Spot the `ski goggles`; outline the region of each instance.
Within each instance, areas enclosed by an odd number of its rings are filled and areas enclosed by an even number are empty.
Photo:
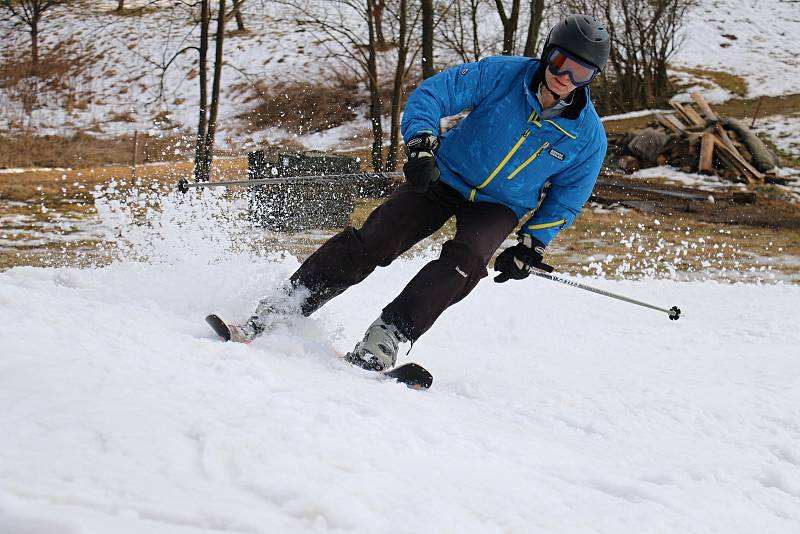
[[[567,73],[573,85],[577,87],[589,84],[600,71],[596,66],[590,64],[559,48],[556,47],[552,49],[547,58],[548,68],[553,75],[559,76]]]

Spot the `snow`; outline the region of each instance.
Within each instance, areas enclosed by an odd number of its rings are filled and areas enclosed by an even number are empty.
[[[146,131],[153,135],[173,135],[190,132],[196,124],[197,82],[190,72],[196,65],[194,54],[181,55],[166,73],[163,94],[160,85],[160,66],[185,44],[190,27],[184,8],[159,0],[128,0],[131,7],[148,6],[145,16],[119,16],[111,13],[117,5],[114,0],[82,2],[82,10],[54,10],[45,15],[41,36],[43,53],[69,41],[68,49],[84,57],[85,71],[64,81],[75,102],[67,111],[66,96],[37,89],[41,107],[27,114],[12,90],[0,89],[3,125],[11,132],[69,135],[79,131],[105,137]],[[277,128],[264,132],[248,133],[246,113],[256,107],[260,98],[253,84],[258,81],[270,88],[281,82],[311,80],[332,84],[334,71],[349,72],[339,52],[326,49],[310,29],[296,28],[297,15],[281,3],[269,1],[246,6],[248,33],[226,39],[226,65],[223,76],[218,146],[238,150],[243,144],[264,141],[302,142],[310,148],[323,149],[352,142],[353,133],[370,129],[365,109],[355,121],[334,130],[301,137]],[[740,75],[747,81],[747,97],[800,92],[799,64],[800,39],[792,38],[800,29],[795,3],[778,0],[702,0],[687,16],[677,53],[671,61],[671,74],[692,85],[699,77],[681,70],[688,68],[720,70]],[[484,56],[495,53],[503,30],[492,6],[484,6],[480,16]],[[0,52],[22,54],[28,48],[28,36],[23,32],[12,31],[4,25]],[[700,89],[711,104],[731,98],[730,92],[705,79],[692,86],[676,99],[687,99],[690,90]],[[439,46],[436,59],[438,65],[452,65],[462,60]],[[331,4],[317,0],[307,3],[307,11],[331,14]],[[359,19],[353,11],[342,11],[342,25],[359,28]],[[395,52],[389,51],[381,59],[390,62]],[[381,70],[392,72],[388,62]]]
[[[754,128],[754,132],[766,134],[775,144],[781,150],[795,158],[800,159],[800,130],[800,113],[796,112],[798,114],[787,116],[773,116],[756,121]]]
[[[747,96],[751,98],[764,95],[773,96],[800,92],[800,39],[796,38],[800,30],[800,17],[796,2],[781,0],[702,0],[687,17],[681,33],[681,44],[672,62],[673,66],[692,67],[730,72],[742,76],[747,82]]]
[[[35,534],[286,532],[577,532],[794,533],[800,523],[800,358],[796,311],[800,286],[581,278],[581,282],[666,307],[679,305],[684,317],[673,323],[666,315],[537,278],[499,285],[485,279],[468,298],[451,309],[400,360],[422,362],[436,376],[432,390],[418,393],[337,361],[336,353],[349,349],[384,306],[439,249],[431,243],[372,275],[309,318],[293,318],[249,346],[224,344],[213,337],[202,318],[211,311],[239,320],[299,266],[298,258],[279,250],[257,250],[221,193],[209,192],[164,200],[142,220],[134,205],[99,196],[98,211],[111,232],[123,231],[115,262],[104,268],[16,268],[0,273],[0,406],[0,532]]]

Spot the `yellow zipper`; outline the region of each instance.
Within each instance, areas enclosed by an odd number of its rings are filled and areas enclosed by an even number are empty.
[[[529,225],[528,228],[531,229],[541,229],[548,228],[556,226],[560,226],[566,222],[565,219],[561,219],[561,220],[549,223],[538,224],[534,225]]]
[[[484,182],[476,187],[476,189],[481,189],[487,186],[507,163],[525,141],[530,134],[530,129],[527,129],[513,147],[499,164]]]
[[[518,173],[539,156],[542,151],[546,148],[550,146],[550,142],[545,142],[544,144],[516,169],[512,173],[508,175],[507,179],[510,180]]]
[[[530,134],[530,129],[526,129],[526,130],[508,153],[493,171],[486,179],[485,181],[471,190],[470,195],[470,201],[473,201],[477,190],[486,187],[503,168],[525,141]]]
[[[570,138],[574,140],[578,139],[577,138],[576,136],[570,133],[565,130],[560,126],[558,124],[551,120],[547,120],[544,122],[547,122],[551,124]]]

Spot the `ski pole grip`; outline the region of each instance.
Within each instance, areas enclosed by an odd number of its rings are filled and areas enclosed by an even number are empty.
[[[538,269],[546,272],[551,273],[554,271],[554,268],[548,264],[547,264],[543,262],[540,262],[532,266]]]

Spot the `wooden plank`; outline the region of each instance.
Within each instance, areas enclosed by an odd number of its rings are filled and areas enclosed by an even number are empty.
[[[728,151],[726,153],[724,145],[718,144],[719,149],[717,152],[717,156],[720,162],[734,172],[736,177],[747,183],[751,183],[751,179],[746,174],[737,164]],[[715,144],[720,142],[715,138]]]
[[[698,106],[700,110],[704,117],[710,120],[715,121],[719,120],[718,116],[715,114],[701,93],[697,92],[692,92],[691,96],[694,101]]]
[[[706,122],[703,118],[692,106],[687,104],[686,106],[683,106],[684,111],[689,117],[690,121],[699,126],[705,126]]]
[[[694,109],[690,104],[685,106],[677,102],[670,101],[670,104],[676,112],[690,124],[698,126],[705,126],[706,122]]]
[[[677,128],[680,133],[685,133],[687,126],[680,121],[675,115],[665,115],[664,118],[673,124]]]
[[[682,133],[680,129],[673,123],[667,120],[665,116],[657,112],[655,115],[656,120],[663,126],[674,133],[678,134]]]
[[[741,174],[749,183],[753,183],[759,180],[763,181],[763,175],[748,164],[736,150],[731,150],[718,136],[714,135],[714,142],[718,150],[719,159]]]
[[[725,146],[731,153],[731,154],[754,179],[760,181],[764,182],[764,175],[745,160],[728,136],[724,128],[720,124],[716,124],[716,131],[717,137],[721,139]]]
[[[715,136],[713,132],[707,132],[703,134],[701,142],[700,156],[698,166],[699,173],[709,173],[713,171],[713,156],[715,141],[714,143]]]
[[[683,106],[679,103],[678,102],[670,101],[669,103],[672,108],[683,118],[689,122],[692,122],[690,118],[686,113]]]

